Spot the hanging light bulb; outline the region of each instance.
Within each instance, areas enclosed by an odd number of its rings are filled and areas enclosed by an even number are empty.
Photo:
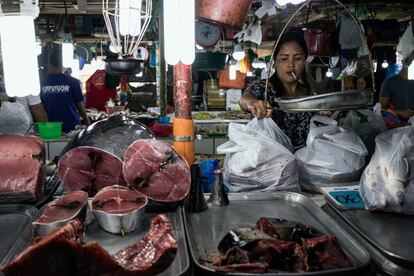
[[[192,64],[195,58],[195,5],[194,0],[168,0],[164,2],[164,30],[165,52],[165,58],[168,64],[174,65],[181,61],[184,64],[188,65]]]
[[[152,7],[152,0],[102,0],[102,11],[108,33],[110,38],[111,44],[110,50],[116,53],[120,54],[120,56],[130,58],[139,46],[151,19]]]
[[[244,50],[239,43],[237,43],[234,48],[233,53],[232,55],[234,59],[238,61],[242,60],[245,56],[245,52]]]
[[[62,43],[62,66],[65,67],[71,67],[73,63],[73,57],[74,49],[73,42],[68,38],[64,39],[64,40]]]
[[[388,67],[389,65],[386,59],[385,59],[381,65],[383,69],[389,68]]]
[[[329,68],[325,75],[326,75],[326,77],[330,78],[334,75],[333,74],[331,70],[331,68]]]
[[[119,14],[120,34],[123,36],[129,35],[133,36],[137,36],[141,29],[141,12],[142,0],[119,0]]]
[[[7,95],[12,97],[17,96],[38,95],[40,91],[40,87],[37,56],[36,53],[36,44],[34,22],[34,18],[38,17],[39,11],[38,0],[22,0],[7,6],[4,2],[0,7],[0,28],[1,50],[3,66],[5,88]],[[24,75],[24,81],[21,80]]]

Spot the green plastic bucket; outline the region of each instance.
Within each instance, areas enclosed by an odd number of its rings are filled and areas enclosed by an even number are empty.
[[[42,139],[58,139],[61,137],[62,127],[62,122],[37,122],[39,123],[34,123],[38,128],[39,134]]]

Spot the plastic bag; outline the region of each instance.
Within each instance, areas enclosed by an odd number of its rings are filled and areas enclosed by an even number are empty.
[[[382,117],[380,104],[377,104],[374,108],[374,110],[365,109],[344,111],[337,111],[330,117],[337,121],[339,125],[345,125],[350,126],[361,139],[367,147],[369,154],[371,154],[374,152],[375,144],[375,139],[377,135],[387,130],[385,123]]]
[[[364,171],[360,181],[360,192],[367,209],[407,213],[414,213],[414,126],[407,126],[390,130],[378,135],[375,141],[376,145],[374,154],[370,162]]]
[[[22,104],[18,103],[2,102],[0,109],[0,133],[11,134],[24,135],[28,133],[31,127],[31,115],[29,111]]]
[[[226,154],[224,165],[224,180],[231,192],[235,192],[256,190],[265,191],[284,190],[299,191],[297,168],[291,145],[289,140],[279,127],[269,118],[258,120],[255,118],[246,125],[235,123],[230,123],[228,133],[230,141],[220,145],[217,149],[218,154]]]
[[[412,22],[409,22],[406,30],[401,38],[399,43],[397,46],[397,52],[400,53],[403,58],[403,61],[406,66],[409,66],[412,62],[414,58],[414,36],[412,26]]]
[[[199,163],[200,170],[201,174],[201,180],[204,194],[205,193],[209,193],[214,186],[216,178],[214,171],[220,168],[220,160],[216,159],[209,159]]]
[[[358,180],[365,163],[365,157],[368,152],[363,142],[351,128],[346,126],[341,127],[337,126],[337,122],[330,118],[322,116],[314,116],[311,120],[310,129],[305,147],[299,150],[294,154],[297,159],[300,171],[300,179],[313,184],[337,182],[346,182]]]

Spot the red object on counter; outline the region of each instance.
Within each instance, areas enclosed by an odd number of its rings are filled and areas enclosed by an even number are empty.
[[[97,70],[86,82],[86,108],[95,108],[99,111],[105,111],[105,107],[106,103],[109,99],[115,99],[117,95],[116,88],[107,88],[105,80],[105,74],[106,74],[104,70]]]

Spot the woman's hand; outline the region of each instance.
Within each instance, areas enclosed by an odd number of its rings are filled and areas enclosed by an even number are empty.
[[[259,119],[267,117],[271,117],[273,109],[267,101],[261,100],[252,100],[247,104],[247,108],[250,113],[255,117]]]

